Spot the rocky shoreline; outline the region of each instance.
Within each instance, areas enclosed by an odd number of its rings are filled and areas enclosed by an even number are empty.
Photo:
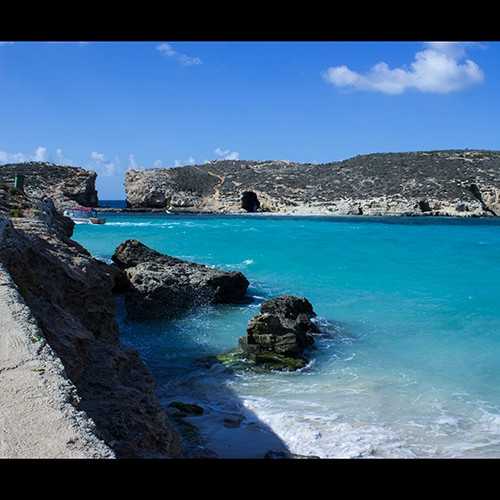
[[[170,318],[203,304],[238,303],[244,301],[249,281],[240,273],[219,270],[159,253],[135,240],[127,240],[117,247],[111,266],[92,257],[86,249],[71,239],[75,223],[60,214],[65,207],[78,203],[92,207],[98,204],[94,173],[75,168],[28,164],[0,167],[0,379],[5,389],[0,395],[0,457],[169,458],[193,456],[185,437],[199,444],[196,428],[184,419],[201,411],[182,402],[165,410],[156,396],[154,379],[136,351],[121,345],[116,318],[116,294],[123,294],[127,313],[135,319]],[[204,167],[181,167],[151,195],[157,207],[99,208],[108,213],[150,213],[279,216],[427,216],[492,217],[500,213],[498,165],[496,152],[451,152],[437,154],[437,163],[471,167],[459,182],[454,178],[452,187],[441,180],[437,184],[441,199],[419,196],[413,191],[402,200],[398,192],[366,208],[352,198],[332,204],[331,191],[324,193],[323,203],[303,202],[311,193],[311,185],[303,185],[305,171],[309,180],[313,168],[281,162],[216,162]],[[311,304],[305,298],[285,296],[264,303],[234,352],[223,353],[214,360],[232,369],[253,367],[268,370],[294,370],[306,367],[317,329]],[[288,190],[293,179],[296,194],[275,200],[266,189],[280,180]],[[21,172],[28,176],[25,191],[12,187],[12,175]],[[283,451],[268,451],[269,458],[293,457]],[[240,425],[236,416],[223,424],[229,428]],[[240,170],[248,183],[233,180]],[[263,182],[262,172],[273,174]],[[165,185],[176,195],[166,195]],[[233,175],[230,188],[224,184]],[[283,196],[275,190],[273,196]]]
[[[371,217],[376,218],[387,217],[396,219],[408,217],[427,218],[454,218],[458,219],[477,218],[492,218],[497,217],[487,213],[466,213],[462,214],[432,211],[423,213],[413,212],[365,214],[350,214],[336,213],[321,211],[310,211],[276,212],[272,213],[266,212],[257,212],[251,213],[239,211],[233,212],[227,211],[223,212],[209,211],[179,211],[162,209],[146,208],[133,209],[133,208],[104,208],[96,207],[96,211],[104,214],[108,213],[121,214],[152,214],[161,215],[184,216],[209,215],[213,216],[228,217],[240,216],[245,217],[319,217],[352,218],[367,218]]]
[[[406,153],[384,153],[358,156],[344,161],[321,164],[303,164],[285,161],[273,161],[220,160],[201,165],[143,170],[129,170],[124,178],[128,209],[162,209],[174,213],[215,213],[222,214],[255,213],[301,215],[411,216],[415,215],[469,217],[473,216],[490,217],[500,213],[500,151],[449,150]]]
[[[0,457],[41,458],[217,458],[216,454],[205,447],[196,427],[185,418],[203,414],[203,408],[181,402],[163,409],[156,394],[154,378],[135,351],[121,345],[116,318],[116,295],[124,296],[127,313],[134,319],[171,318],[205,304],[238,303],[245,301],[249,282],[242,273],[224,271],[161,254],[135,240],[127,240],[117,247],[111,265],[95,259],[80,245],[71,239],[74,223],[58,211],[50,198],[37,198],[0,183],[0,373],[0,378],[5,389],[0,395]],[[275,312],[282,329],[277,333],[277,356],[297,357],[295,369],[302,367],[302,348],[293,349],[295,335],[302,338],[301,326],[307,322],[312,310],[302,319],[288,321],[279,307]],[[242,417],[228,415],[222,425],[227,428],[239,427]],[[269,449],[269,458],[292,458],[281,446],[279,450]],[[264,369],[279,369],[278,365],[262,363]],[[263,341],[266,332],[255,337]]]
[[[3,312],[0,351],[0,374],[7,389],[0,396],[0,414],[5,421],[0,428],[0,456],[43,457],[77,456],[163,458],[182,456],[179,436],[168,419],[155,394],[155,380],[134,349],[125,348],[120,342],[116,318],[114,291],[118,283],[119,272],[116,268],[93,258],[84,248],[70,239],[75,224],[56,210],[51,200],[31,197],[6,185],[0,185],[0,262],[2,277],[0,306]],[[54,434],[47,419],[52,419],[61,431]],[[52,360],[48,364],[44,361],[47,356]]]

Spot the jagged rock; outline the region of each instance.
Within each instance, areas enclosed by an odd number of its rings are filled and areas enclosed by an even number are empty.
[[[227,272],[161,254],[149,248],[137,240],[127,240],[118,246],[112,258],[116,265],[125,271],[130,284],[125,296],[127,312],[130,316],[137,319],[154,318],[166,318],[173,317],[195,306],[214,303],[235,303],[241,301],[245,296],[249,283],[243,274],[239,272]]]
[[[309,320],[316,316],[316,315],[310,302],[306,298],[287,295],[283,295],[266,301],[261,306],[261,312],[277,316],[287,321],[291,320],[294,321],[298,316],[303,315]],[[308,331],[317,332],[317,328],[315,324],[309,321]]]
[[[309,301],[305,298],[290,296],[281,296],[265,302],[261,305],[261,313],[250,320],[247,330],[247,335],[240,338],[239,344],[245,355],[257,364],[265,366],[271,369],[283,369],[292,370],[301,368],[307,364],[307,360],[304,356],[304,350],[314,344],[313,333],[319,333],[317,325],[310,320],[316,315]]]
[[[51,202],[31,199],[25,195],[0,189],[0,220],[4,221],[0,235],[0,264],[6,269],[37,322],[45,340],[61,360],[66,374],[78,391],[77,409],[84,412],[95,422],[97,435],[120,457],[165,457],[178,456],[181,452],[179,436],[168,421],[156,395],[154,379],[135,351],[121,345],[115,317],[115,301],[112,294],[114,271],[107,264],[91,257],[85,249],[71,240],[72,222],[58,213]],[[4,217],[22,199],[25,206],[25,216],[12,219]]]
[[[67,166],[63,166],[42,162],[28,162],[15,164],[0,165],[0,183],[11,185],[16,174],[25,175],[24,192],[32,198],[41,199],[47,197],[52,199],[58,211],[76,205],[94,207],[98,205],[98,196],[95,187],[96,173],[82,168]]]
[[[344,161],[316,165],[281,161],[220,160],[201,165],[139,171],[130,170],[126,173],[125,185],[128,207],[167,208],[174,211],[237,213],[242,210],[286,213],[340,215],[426,215],[491,216],[500,213],[500,151],[449,150],[441,151],[360,155]],[[429,211],[426,206],[419,205],[424,200],[433,210]],[[468,208],[457,211],[456,206]]]

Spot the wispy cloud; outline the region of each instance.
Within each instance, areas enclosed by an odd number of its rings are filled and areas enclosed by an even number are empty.
[[[16,42],[8,41],[0,41],[0,46],[12,45]]]
[[[445,42],[426,42],[423,49],[415,54],[414,59],[409,68],[405,66],[391,69],[387,63],[383,62],[376,63],[368,72],[363,74],[352,70],[346,65],[330,67],[324,72],[323,77],[327,82],[337,87],[361,91],[369,91],[395,95],[401,94],[410,89],[422,92],[447,94],[447,93],[461,90],[471,85],[481,83],[484,79],[484,74],[480,67],[473,61],[467,58],[467,49],[473,43]]]
[[[179,52],[173,48],[171,44],[167,43],[160,43],[156,48],[163,56],[175,59],[178,63],[184,66],[190,66],[203,64],[202,63],[201,59],[197,57],[192,57],[185,54]]]
[[[13,163],[23,162],[28,160],[25,154],[21,153],[8,153],[10,152],[0,150],[0,164]]]
[[[133,154],[129,154],[129,164],[128,169],[137,169],[138,167],[138,165],[135,159],[135,155]]]
[[[73,165],[73,161],[70,159],[66,158],[62,149],[61,148],[57,148],[55,154],[55,163],[62,165]]]
[[[174,165],[175,167],[189,165],[194,165],[196,162],[195,158],[192,156],[190,156],[187,160],[183,161],[175,160]]]
[[[106,160],[105,154],[98,152],[94,151],[90,153],[90,158],[93,163],[92,167],[96,170],[99,175],[106,177],[110,177],[116,175],[119,171],[119,159],[117,158],[113,161]]]
[[[17,153],[11,153],[7,151],[0,151],[0,164],[11,163],[17,163],[33,161],[40,162],[45,162],[49,161],[49,156],[47,148],[43,146],[38,146],[32,154],[28,153],[28,154],[19,152]]]
[[[239,158],[239,152],[233,151],[228,150],[230,149],[223,149],[219,147],[214,150],[215,155],[220,159],[227,160],[238,160]]]
[[[91,160],[95,161],[96,162],[103,162],[105,159],[105,157],[103,153],[95,152],[91,152],[90,156]]]

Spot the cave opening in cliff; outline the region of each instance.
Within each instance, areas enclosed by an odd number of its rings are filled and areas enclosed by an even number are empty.
[[[259,201],[256,193],[252,191],[246,191],[242,193],[241,202],[241,207],[248,212],[256,212],[260,207],[260,201]]]

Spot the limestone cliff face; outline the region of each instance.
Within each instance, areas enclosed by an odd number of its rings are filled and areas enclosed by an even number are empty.
[[[25,193],[33,197],[37,198],[50,197],[58,210],[77,205],[92,207],[98,206],[98,195],[95,187],[96,173],[82,168],[63,166],[39,162],[30,162],[26,163],[0,165],[0,183],[12,183],[15,174],[21,174],[25,176]]]
[[[322,164],[303,164],[281,161],[215,161],[204,165],[128,172],[124,181],[129,207],[165,208],[177,212],[187,211],[227,213],[247,211],[249,204],[241,201],[252,199],[251,205],[258,211],[284,213],[347,215],[430,215],[485,216],[500,214],[500,151],[449,150],[425,152],[374,154],[358,156],[344,161]],[[247,193],[255,193],[256,198]]]
[[[70,239],[73,228],[73,222],[59,214],[50,200],[41,201],[13,191],[7,186],[0,185],[0,219],[4,222],[0,238],[0,265],[9,275],[37,323],[45,341],[61,360],[67,376],[76,388],[80,399],[74,404],[95,423],[97,436],[119,457],[172,457],[180,454],[180,440],[166,418],[154,391],[155,385],[152,376],[135,351],[121,346],[115,315],[115,300],[112,293],[118,270],[91,257],[85,249]]]

